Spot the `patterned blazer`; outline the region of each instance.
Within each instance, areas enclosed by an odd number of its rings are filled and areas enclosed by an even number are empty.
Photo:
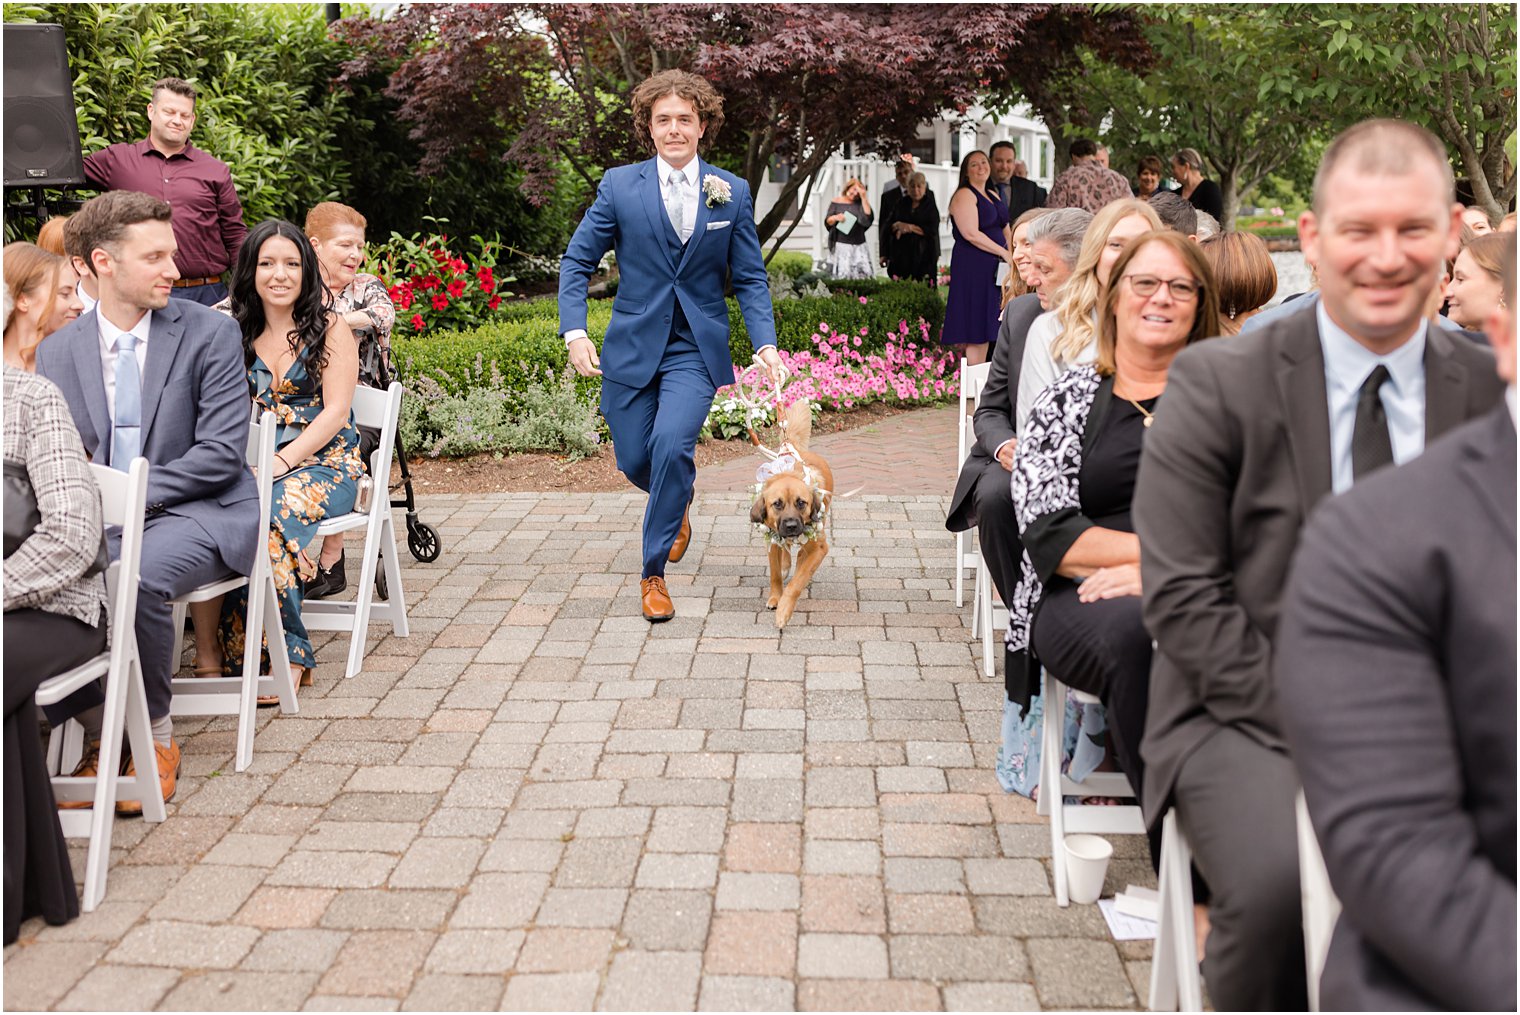
[[[83,577],[100,550],[103,521],[100,496],[67,404],[57,387],[46,379],[6,365],[4,369],[4,459],[26,465],[38,505],[41,523],[3,565],[4,611],[31,607],[76,619],[90,626],[99,625],[106,600],[103,576]]]
[[[1045,587],[1076,538],[1094,524],[1081,513],[1079,478],[1084,455],[1098,434],[1112,399],[1113,378],[1099,376],[1095,367],[1086,364],[1063,373],[1035,399],[1025,434],[1016,448],[1011,478],[1013,499],[1024,547],[1019,584],[1013,595],[1005,643],[1008,654],[1005,681],[1008,699],[1026,707],[1036,690],[1031,683],[1028,657],[1032,622]]]

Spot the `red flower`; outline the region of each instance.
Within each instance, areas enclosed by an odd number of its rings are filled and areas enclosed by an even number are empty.
[[[459,259],[452,259],[448,262],[452,274],[457,276],[465,273],[467,269],[466,261]]]
[[[433,251],[432,255],[435,261],[442,263],[449,261],[449,253],[445,250],[440,248]]]
[[[424,320],[420,314],[415,314],[411,319],[411,323],[415,331],[420,331],[424,329],[426,325]]]
[[[433,309],[440,311],[446,309],[449,305],[449,301],[447,297],[441,294],[437,294],[432,297],[432,303]]]
[[[403,311],[410,309],[413,299],[413,292],[408,288],[401,291],[398,298],[395,301]]]
[[[457,280],[448,284],[447,289],[449,296],[457,299],[463,295],[466,289],[467,283],[463,280]]]
[[[479,287],[482,292],[491,293],[494,289],[494,280],[488,279],[481,279],[479,283]]]
[[[439,288],[442,283],[441,279],[436,274],[429,274],[420,280],[419,285],[425,290],[431,291]]]
[[[500,305],[502,297],[499,295],[494,295],[488,302],[488,307],[492,310],[496,310]]]

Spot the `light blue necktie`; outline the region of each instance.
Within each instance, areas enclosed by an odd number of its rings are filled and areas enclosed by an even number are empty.
[[[675,232],[683,244],[687,241],[688,233],[685,228],[684,213],[686,177],[682,171],[675,170],[670,174],[666,202],[666,208]]]
[[[115,398],[111,460],[112,467],[124,472],[129,470],[131,460],[141,454],[141,376],[135,350],[139,338],[130,333],[122,333],[116,341]]]

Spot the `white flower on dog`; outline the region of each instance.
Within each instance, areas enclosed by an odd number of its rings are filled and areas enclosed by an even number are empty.
[[[727,182],[716,176],[710,174],[703,177],[702,185],[706,206],[712,208],[726,204],[731,200],[731,187]]]

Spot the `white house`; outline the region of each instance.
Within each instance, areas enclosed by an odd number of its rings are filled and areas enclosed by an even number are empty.
[[[917,138],[909,147],[934,194],[941,214],[941,264],[948,264],[952,243],[948,205],[958,183],[961,154],[974,149],[987,150],[994,142],[1010,140],[1029,169],[1029,177],[1049,190],[1054,173],[1054,146],[1048,130],[1023,106],[997,117],[977,105],[963,115],[948,111],[920,126]],[[894,181],[894,163],[874,156],[857,156],[846,148],[833,156],[821,171],[806,208],[800,209],[800,220],[781,248],[812,254],[815,265],[823,263],[827,250],[827,231],[814,225],[823,219],[829,202],[848,178],[857,177],[866,185],[874,208],[883,190]],[[773,168],[755,196],[757,219],[767,213],[778,200],[784,179],[785,166],[778,172]],[[873,264],[877,262],[875,226],[868,235]],[[777,234],[783,233],[792,220],[787,219]]]

